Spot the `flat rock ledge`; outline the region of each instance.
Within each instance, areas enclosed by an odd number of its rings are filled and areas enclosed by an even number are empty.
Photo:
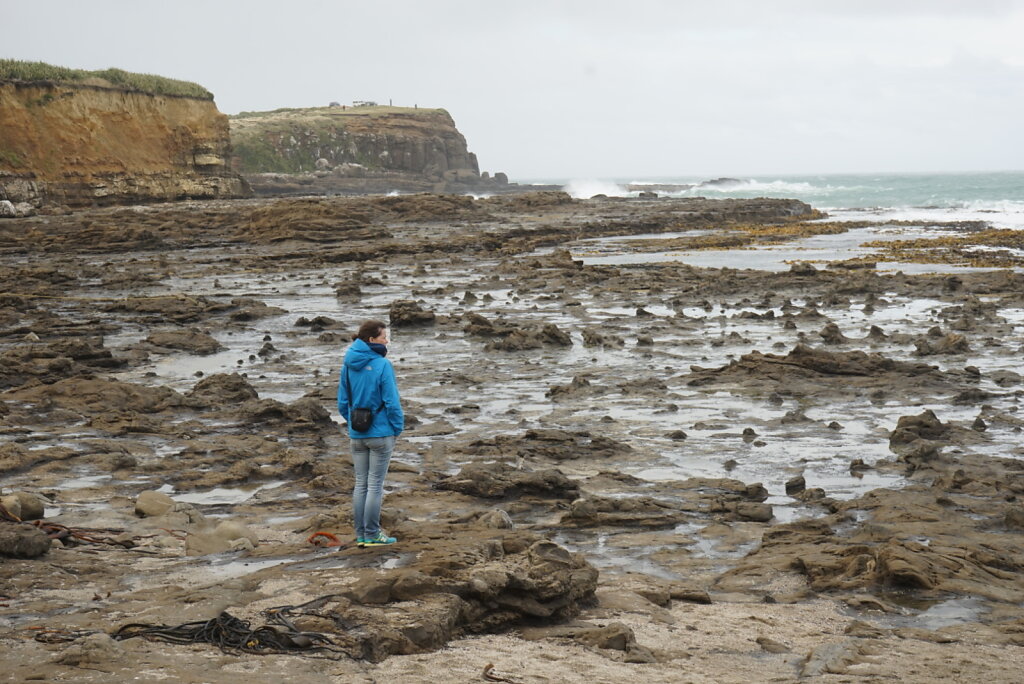
[[[342,591],[327,595],[309,605],[293,621],[299,630],[326,633],[351,657],[379,662],[392,655],[432,651],[465,634],[496,632],[519,626],[555,624],[577,616],[582,606],[593,603],[599,572],[582,556],[529,533],[510,531],[501,536],[491,530],[457,539],[422,540],[414,565],[385,570],[364,570],[355,582]]]

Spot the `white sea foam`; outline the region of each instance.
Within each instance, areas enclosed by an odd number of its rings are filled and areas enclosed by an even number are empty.
[[[825,194],[847,188],[839,188],[828,185],[820,186],[805,182],[793,182],[780,180],[768,181],[750,180],[699,185],[693,188],[690,193],[706,194],[711,193],[731,194],[739,192],[748,193],[768,193],[772,194],[787,193],[792,195]]]
[[[709,177],[647,178],[629,181],[600,179],[576,179],[567,184],[566,189],[573,197],[588,198],[598,194],[619,197],[635,197],[640,189],[650,189],[665,197],[685,197],[740,198],[770,197],[799,199],[828,212],[840,220],[899,220],[923,222],[983,221],[999,228],[1024,229],[1024,173],[1016,172],[940,174],[863,174],[768,177],[713,180]]]
[[[1024,215],[1024,201],[1014,200],[984,201],[979,200],[960,203],[964,210],[981,213],[988,213],[1011,214]]]
[[[904,207],[887,207],[856,209],[832,208],[823,207],[829,214],[831,220],[845,221],[862,220],[885,221],[918,221],[923,223],[934,222],[983,221],[995,228],[1004,228],[1024,230],[1024,202],[1011,200],[1001,201],[977,201],[962,203],[952,206]]]
[[[732,179],[724,179],[712,181],[693,180],[685,183],[677,182],[681,186],[690,186],[675,192],[662,193],[667,196],[678,197],[720,195],[742,197],[771,196],[780,197],[820,197],[845,192],[855,192],[866,189],[866,186],[855,186],[819,184],[809,181],[784,180]],[[630,182],[627,186],[659,186],[676,184],[677,180],[663,182],[643,180]]]
[[[680,197],[711,194],[749,196],[762,195],[772,195],[790,197],[801,195],[825,195],[839,191],[857,189],[828,185],[818,185],[808,182],[793,182],[780,180],[764,181],[751,179],[745,180],[726,180],[718,182],[696,181],[684,183],[674,181],[663,183],[648,180],[640,181],[632,181],[622,184],[600,179],[573,179],[565,185],[565,191],[576,198],[588,198],[598,194],[621,197],[634,196],[640,191],[631,191],[626,188],[649,186],[654,188],[665,185],[692,185],[692,187],[675,192],[660,192],[664,196],[676,196]]]
[[[635,193],[628,192],[624,186],[606,180],[588,179],[575,179],[568,182],[564,187],[564,191],[574,198],[581,199],[586,199],[599,194],[603,194],[608,196],[625,197]]]

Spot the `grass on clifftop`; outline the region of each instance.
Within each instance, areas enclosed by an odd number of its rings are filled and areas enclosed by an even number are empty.
[[[442,112],[447,113],[443,108],[418,108],[381,105],[374,106],[344,107],[338,106],[303,108],[282,108],[266,111],[244,111],[228,116],[233,120],[242,119],[286,118],[307,115],[323,115],[347,117],[356,116],[377,116],[391,114],[418,114]]]
[[[208,100],[213,100],[213,94],[198,84],[149,74],[133,73],[114,68],[103,70],[89,71],[56,66],[40,62],[29,62],[7,59],[0,59],[0,80],[17,80],[31,82],[47,81],[52,82],[113,87],[139,91],[156,95],[182,96]]]

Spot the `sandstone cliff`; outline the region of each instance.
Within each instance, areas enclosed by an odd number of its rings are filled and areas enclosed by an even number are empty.
[[[0,80],[0,200],[85,206],[192,198],[234,197],[250,194],[243,180],[228,168],[230,141],[227,117],[218,111],[211,98],[158,94],[100,84]]]
[[[246,112],[230,118],[234,168],[247,176],[257,190],[287,191],[290,186],[322,191],[440,190],[505,184],[504,174],[481,174],[475,154],[468,150],[466,141],[447,111],[440,109],[426,109],[383,106],[330,107],[303,109],[284,109],[267,112]],[[264,174],[288,174],[276,178]]]

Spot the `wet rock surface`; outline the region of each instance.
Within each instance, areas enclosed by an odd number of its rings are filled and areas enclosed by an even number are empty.
[[[327,664],[296,656],[261,656],[259,678],[426,681],[443,668],[470,680],[489,662],[504,672],[521,662],[548,663],[553,678],[576,682],[586,667],[619,681],[642,670],[669,682],[684,668],[699,680],[920,678],[953,671],[959,678],[1012,682],[1022,666],[1019,607],[1024,598],[1020,360],[1024,276],[1013,271],[918,275],[801,264],[780,273],[651,263],[585,264],[591,237],[722,230],[756,221],[767,232],[810,210],[799,203],[776,200],[572,200],[561,192],[482,200],[434,195],[176,204],[8,219],[0,227],[0,495],[40,506],[44,521],[127,544],[53,538],[30,524],[0,521],[0,635],[13,677],[51,676],[61,667],[107,682],[139,675],[138,662],[198,681],[217,657],[224,674],[253,680],[245,658],[206,647],[103,640],[122,623],[177,624],[229,612],[259,624],[274,606],[311,604],[296,626],[333,638],[345,657]],[[340,357],[359,321],[390,318],[395,328],[391,351],[408,417],[389,475],[383,525],[399,544],[361,550],[352,545],[348,444],[333,408]],[[70,642],[32,642],[29,626],[83,632]],[[319,547],[307,540],[320,530],[335,535],[341,547]],[[509,673],[526,682],[541,676],[524,670]],[[577,669],[541,659],[546,651]]]
[[[0,526],[0,556],[12,558],[24,558],[33,559],[44,555],[50,550],[51,544],[49,539],[45,533],[32,526],[13,523],[9,523]]]
[[[436,486],[440,489],[455,491],[482,498],[504,498],[515,497],[520,500],[524,495],[561,499],[573,498],[579,494],[579,486],[570,480],[560,470],[552,469],[526,472],[501,463],[470,463],[454,475],[441,479]]]

